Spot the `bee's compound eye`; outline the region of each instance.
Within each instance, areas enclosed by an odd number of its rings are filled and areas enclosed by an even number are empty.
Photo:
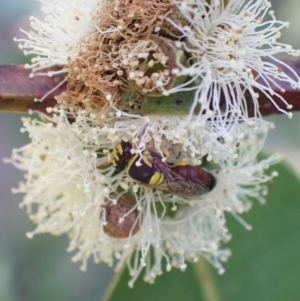
[[[132,199],[124,197],[120,197],[116,205],[111,204],[107,204],[103,209],[105,215],[106,223],[103,227],[105,234],[113,238],[119,238],[117,239],[126,238],[132,236],[137,233],[140,229],[141,213],[136,209],[132,209],[136,206],[136,202]]]

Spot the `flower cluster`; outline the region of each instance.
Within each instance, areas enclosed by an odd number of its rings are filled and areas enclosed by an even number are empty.
[[[115,256],[121,263],[126,261],[134,279],[146,264],[145,280],[151,281],[163,271],[161,259],[165,259],[167,271],[174,265],[184,270],[186,259],[195,261],[201,256],[205,257],[222,272],[221,262],[228,257],[230,251],[220,249],[221,243],[230,239],[226,225],[225,212],[230,212],[235,217],[251,208],[252,200],[257,200],[263,204],[267,188],[264,184],[277,174],[264,175],[264,170],[280,160],[280,155],[275,155],[259,162],[255,160],[264,143],[269,125],[265,122],[246,137],[238,148],[239,160],[232,158],[220,161],[218,167],[212,171],[216,181],[216,186],[211,192],[192,199],[159,192],[137,184],[124,172],[116,173],[112,163],[104,167],[107,157],[103,154],[112,152],[112,143],[107,137],[107,130],[95,125],[87,111],[78,111],[74,114],[69,114],[60,109],[54,109],[53,118],[45,122],[23,118],[24,130],[28,133],[33,142],[23,148],[13,152],[11,162],[20,169],[27,171],[26,182],[13,192],[26,193],[21,206],[26,208],[30,218],[37,226],[33,232],[27,233],[30,238],[35,234],[48,232],[57,235],[67,233],[71,239],[68,251],[76,251],[73,261],[83,261],[82,270],[86,269],[88,259],[92,256],[95,262],[105,261],[112,266]],[[135,253],[140,258],[132,263],[131,253]],[[151,247],[155,255],[154,263],[150,258]],[[132,192],[130,198],[126,195],[127,190]],[[115,206],[121,213],[113,212]],[[117,193],[118,186],[123,189]],[[76,115],[76,121],[70,122]],[[124,206],[121,212],[119,206]]]
[[[298,55],[291,47],[277,42],[281,29],[287,25],[276,20],[272,11],[268,20],[264,21],[270,7],[269,1],[221,0],[133,0],[127,1],[111,0],[44,1],[47,16],[44,22],[31,18],[35,32],[27,33],[28,39],[17,39],[26,53],[35,55],[30,66],[33,76],[43,75],[43,69],[60,64],[68,83],[66,91],[57,96],[57,105],[39,120],[24,118],[24,129],[31,137],[31,143],[21,149],[14,151],[10,162],[27,172],[25,180],[15,191],[26,194],[21,206],[26,208],[30,218],[38,226],[28,236],[47,232],[57,235],[65,233],[70,237],[69,251],[76,251],[73,261],[81,261],[84,271],[91,256],[97,262],[128,264],[133,283],[144,268],[146,281],[153,282],[156,276],[173,267],[185,269],[187,260],[196,262],[202,255],[222,273],[222,263],[230,254],[229,250],[223,249],[222,244],[230,239],[226,223],[226,211],[249,228],[239,215],[250,209],[254,199],[264,204],[268,183],[277,173],[264,174],[265,170],[281,159],[277,154],[260,161],[256,158],[263,146],[270,125],[260,117],[258,93],[264,93],[275,106],[274,95],[286,101],[271,88],[270,83],[289,82],[295,88],[299,86],[299,77],[291,71],[292,78],[278,69],[279,61],[272,55],[283,53]],[[251,106],[255,109],[252,116],[247,112]]]

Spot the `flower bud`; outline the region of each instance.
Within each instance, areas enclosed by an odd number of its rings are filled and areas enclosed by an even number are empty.
[[[136,209],[134,209],[136,204],[134,200],[123,196],[118,199],[118,201],[116,205],[111,204],[107,204],[103,209],[106,223],[103,227],[104,232],[109,236],[115,238],[126,238],[132,236],[137,233],[140,229],[140,222],[139,218],[140,212]]]

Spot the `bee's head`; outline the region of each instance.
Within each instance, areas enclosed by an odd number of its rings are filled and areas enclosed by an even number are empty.
[[[117,144],[114,150],[113,155],[113,163],[117,171],[121,171],[125,169],[127,163],[130,159],[132,157],[131,148],[132,150],[132,145],[130,142],[126,142],[122,140],[121,142]]]

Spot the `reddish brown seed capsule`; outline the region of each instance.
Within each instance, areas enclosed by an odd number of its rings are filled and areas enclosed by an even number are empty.
[[[139,221],[137,220],[140,213],[136,208],[127,215],[126,215],[129,211],[133,209],[136,204],[134,200],[123,197],[119,197],[117,205],[113,205],[109,204],[104,207],[106,220],[107,224],[103,228],[104,232],[109,236],[115,238],[126,238],[135,234],[139,231]],[[118,222],[123,219],[125,219],[121,222]]]

